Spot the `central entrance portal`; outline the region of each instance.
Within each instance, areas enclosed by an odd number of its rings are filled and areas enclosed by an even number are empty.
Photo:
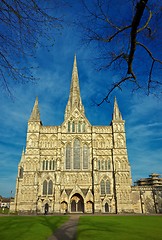
[[[71,204],[71,212],[80,212],[84,213],[84,202],[82,196],[79,194],[78,193],[74,194],[71,198],[71,202],[70,200]]]

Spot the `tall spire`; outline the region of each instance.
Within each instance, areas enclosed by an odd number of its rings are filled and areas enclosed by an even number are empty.
[[[38,104],[38,97],[36,97],[35,103],[30,117],[29,120],[30,121],[40,121],[40,114]]]
[[[115,96],[114,103],[114,107],[113,116],[113,120],[122,120],[122,116],[119,109],[116,97]]]
[[[82,104],[80,93],[79,83],[78,72],[77,65],[76,56],[75,54],[74,59],[72,75],[70,91],[70,93],[68,101],[66,108],[65,115],[65,117],[68,117],[71,111],[72,113],[73,109],[77,108],[80,112],[84,113],[84,108]]]

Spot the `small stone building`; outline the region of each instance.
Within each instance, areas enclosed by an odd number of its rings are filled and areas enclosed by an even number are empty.
[[[136,185],[132,187],[132,201],[133,207],[135,212],[148,213],[162,213],[162,179],[159,174],[154,173],[150,175],[149,178],[142,178],[140,179],[135,183]],[[140,210],[139,208],[140,205]]]

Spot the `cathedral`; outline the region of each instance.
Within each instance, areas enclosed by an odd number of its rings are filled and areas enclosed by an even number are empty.
[[[10,206],[10,212],[24,212],[41,214],[48,213],[50,214],[55,213],[117,213],[127,212],[129,213],[146,211],[142,204],[144,192],[148,192],[153,191],[146,187],[141,196],[141,186],[136,186],[132,187],[131,171],[128,158],[126,142],[125,124],[120,111],[115,97],[111,124],[106,126],[92,126],[86,117],[85,112],[80,93],[77,64],[75,55],[73,66],[70,91],[69,96],[64,115],[64,122],[59,126],[44,126],[41,121],[37,97],[28,122],[26,142],[26,146],[22,153],[21,159],[18,168],[18,174],[16,182],[16,191],[14,200]]]

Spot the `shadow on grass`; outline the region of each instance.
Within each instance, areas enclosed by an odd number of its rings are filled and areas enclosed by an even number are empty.
[[[162,218],[160,217],[153,217],[145,216],[137,217],[139,216],[129,217],[130,216],[124,217],[120,216],[116,217],[106,217],[102,216],[104,217],[81,217],[79,223],[77,235],[78,235],[77,240],[83,240],[81,239],[88,240],[92,239],[95,240],[105,240],[109,239],[114,240],[148,240],[161,240],[162,232]]]
[[[68,217],[60,216],[16,216],[12,217],[8,216],[6,217],[0,217],[0,239],[5,240],[13,239],[16,240],[44,240],[48,238],[56,229],[66,221],[68,220]]]

